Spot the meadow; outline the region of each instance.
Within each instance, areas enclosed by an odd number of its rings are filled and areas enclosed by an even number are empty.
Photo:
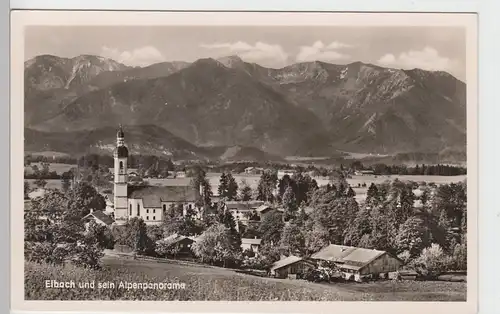
[[[347,179],[348,183],[352,186],[356,194],[356,198],[358,202],[365,199],[368,186],[372,183],[381,183],[385,181],[398,179],[402,181],[409,181],[431,183],[439,184],[454,183],[460,182],[466,179],[466,175],[456,176],[435,176],[413,175],[383,175],[379,176],[371,175],[355,175]],[[187,177],[183,178],[151,179],[146,180],[152,185],[168,186],[177,185],[189,185],[191,179]],[[234,177],[240,186],[245,182],[255,191],[261,175],[235,174]],[[207,177],[212,187],[212,191],[216,196],[221,173],[207,173]],[[50,163],[50,171],[55,171],[60,174],[71,169],[74,165]],[[61,187],[61,180],[46,180],[47,184],[46,188],[57,189]],[[329,183],[329,178],[325,177],[314,177],[320,187]],[[27,180],[33,187],[34,180]],[[31,167],[26,167],[27,172],[31,170]],[[365,187],[357,187],[365,185]],[[133,169],[128,169],[132,171]]]
[[[414,281],[384,281],[364,283],[313,283],[300,280],[279,279],[258,277],[239,273],[229,269],[171,261],[162,262],[122,259],[116,257],[106,256],[102,260],[105,267],[101,270],[94,270],[79,268],[70,265],[62,266],[51,266],[44,264],[25,263],[25,299],[30,300],[175,300],[187,301],[191,300],[224,301],[382,301],[466,301],[466,282]],[[89,282],[88,281],[116,283],[115,289],[65,289],[45,288],[44,281],[49,279],[61,281]],[[148,282],[152,283],[167,282],[185,283],[185,289],[175,290],[130,290],[117,288],[120,281],[135,282]]]

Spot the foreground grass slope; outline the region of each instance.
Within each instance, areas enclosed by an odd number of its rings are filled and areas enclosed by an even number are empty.
[[[237,273],[231,270],[199,265],[187,265],[170,262],[163,263],[133,260],[125,260],[106,256],[103,260],[105,267],[100,272],[70,266],[56,267],[25,262],[25,299],[30,300],[169,300],[248,301],[399,301],[466,301],[466,283],[436,282],[400,282],[384,281],[360,284],[354,283],[318,284],[295,280],[284,280],[269,278],[263,278]],[[185,283],[186,288],[182,290],[151,290],[101,289],[55,289],[45,288],[44,280],[51,280],[83,282],[91,281],[100,282],[114,282],[118,286],[119,281],[136,282],[176,282]]]

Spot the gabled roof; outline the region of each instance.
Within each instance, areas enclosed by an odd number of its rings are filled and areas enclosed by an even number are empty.
[[[243,244],[253,244],[260,245],[262,240],[263,239],[246,238],[241,238],[242,245]]]
[[[275,262],[271,268],[271,271],[273,271],[284,267],[295,263],[299,261],[303,260],[303,258],[291,255],[292,256],[287,257],[276,262]]]
[[[195,239],[189,237],[176,234],[173,234],[161,240],[157,241],[157,243],[160,242],[164,242],[169,245],[172,245],[180,242],[186,239],[188,239],[191,241],[195,242]]]
[[[252,210],[257,208],[265,202],[259,201],[250,201],[246,202],[240,201],[226,201],[225,204],[228,210]]]
[[[144,208],[161,208],[162,202],[196,202],[198,192],[191,186],[128,186],[128,199],[142,199]]]
[[[319,259],[331,261],[344,264],[342,267],[347,268],[353,268],[359,269],[365,266],[386,253],[387,252],[383,251],[354,247],[337,245],[331,244],[311,256],[311,258],[315,259]]]
[[[114,221],[112,218],[101,211],[93,211],[81,219],[85,219],[85,220],[92,217],[100,221],[109,226],[110,225],[114,223]]]
[[[264,211],[268,209],[272,209],[272,207],[271,206],[267,204],[264,204],[262,205],[257,208],[256,209],[257,213],[258,211],[259,213]]]

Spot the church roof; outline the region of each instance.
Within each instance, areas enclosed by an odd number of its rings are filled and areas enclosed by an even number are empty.
[[[117,138],[124,138],[124,133],[121,125],[120,124],[119,129],[117,133]]]
[[[161,202],[195,202],[197,199],[197,194],[195,189],[190,186],[128,186],[128,199],[142,199],[144,208],[159,208],[162,206]]]
[[[117,146],[114,151],[114,155],[119,158],[124,158],[128,157],[128,151],[127,147],[123,146]]]

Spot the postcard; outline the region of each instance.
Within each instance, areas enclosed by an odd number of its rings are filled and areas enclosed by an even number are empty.
[[[477,305],[477,16],[472,14],[231,12],[19,11],[12,13],[12,55],[11,150],[12,310],[223,312],[360,312],[374,311],[474,313]]]

